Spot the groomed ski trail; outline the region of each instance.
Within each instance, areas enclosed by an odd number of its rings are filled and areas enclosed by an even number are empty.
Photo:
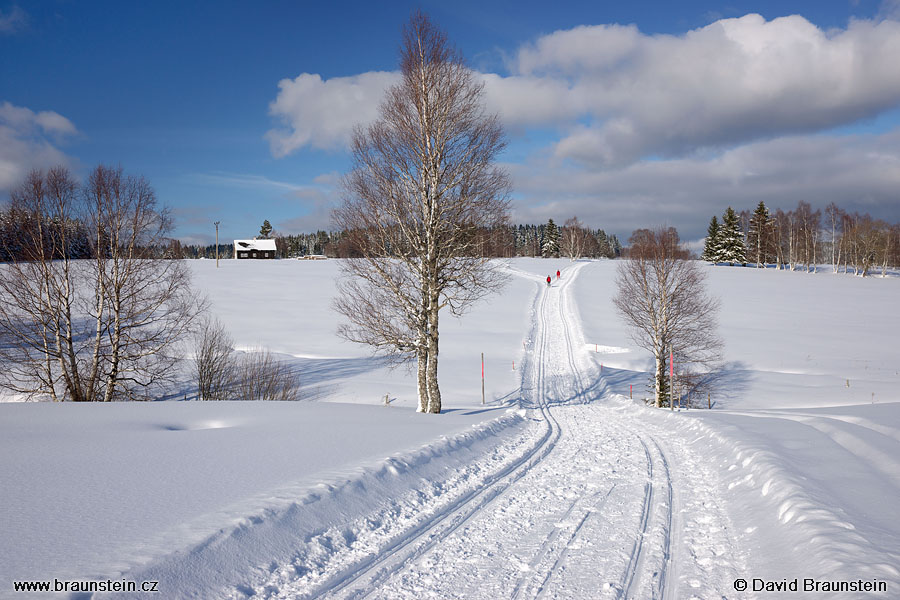
[[[742,570],[730,524],[721,507],[713,471],[686,450],[661,418],[646,418],[646,411],[608,390],[584,343],[570,289],[586,263],[574,263],[553,286],[547,286],[536,276],[516,271],[539,285],[528,352],[522,365],[522,404],[536,424],[529,442],[513,447],[515,453],[498,471],[484,475],[476,487],[448,488],[448,502],[420,507],[430,517],[399,532],[388,532],[354,560],[338,560],[330,573],[292,575],[291,567],[274,569],[272,577],[252,593],[234,595],[271,598],[651,598],[658,599],[739,597],[730,585]]]

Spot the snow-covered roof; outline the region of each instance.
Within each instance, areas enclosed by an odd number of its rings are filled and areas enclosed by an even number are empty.
[[[236,251],[247,250],[274,251],[276,250],[275,240],[271,239],[253,239],[251,240],[234,240],[234,247]]]

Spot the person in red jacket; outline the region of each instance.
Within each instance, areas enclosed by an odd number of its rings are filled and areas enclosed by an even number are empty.
[[[557,281],[560,277],[560,272],[561,271],[557,270],[556,275]]]
[[[547,285],[550,286],[551,284],[551,277],[549,274],[547,277]]]

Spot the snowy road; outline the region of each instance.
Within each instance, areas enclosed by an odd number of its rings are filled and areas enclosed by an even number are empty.
[[[418,598],[686,598],[733,597],[732,582],[742,570],[729,523],[721,508],[714,478],[666,432],[640,418],[633,405],[607,392],[599,370],[586,350],[570,293],[582,264],[574,264],[551,288],[543,285],[536,297],[529,351],[522,367],[522,401],[535,423],[533,435],[508,450],[514,455],[494,473],[486,471],[449,482],[443,505],[435,498],[423,499],[420,508],[430,519],[383,537],[379,551],[354,560],[336,561],[328,575],[312,576],[304,569],[280,568],[252,594],[262,597]]]

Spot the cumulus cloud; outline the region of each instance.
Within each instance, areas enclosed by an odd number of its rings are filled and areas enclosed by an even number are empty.
[[[53,111],[35,112],[27,108],[15,106],[5,101],[0,107],[0,190],[8,190],[20,183],[31,169],[70,164],[69,160],[57,146],[78,133],[71,121]]]
[[[588,108],[584,98],[572,93],[569,84],[558,79],[524,75],[502,76],[490,73],[482,74],[477,75],[484,84],[484,98],[487,110],[500,116],[506,126],[514,130],[530,127],[562,126],[583,114]]]
[[[566,134],[556,146],[556,155],[596,165],[623,165],[649,155],[678,156],[709,147],[725,147],[767,137],[830,129],[900,106],[900,73],[893,58],[900,55],[900,23],[892,20],[851,21],[846,29],[824,31],[798,15],[767,21],[756,13],[739,18],[721,20],[679,36],[642,34],[633,26],[594,26],[555,32],[521,48],[513,67],[519,75],[567,82],[572,103],[585,107],[581,116],[589,120]]]
[[[797,14],[768,21],[752,13],[741,18],[723,19],[681,35],[645,35],[634,25],[583,26],[551,33],[521,47],[509,65],[510,74],[483,73],[486,103],[513,130],[553,127],[562,132],[554,149],[556,156],[600,167],[622,166],[648,156],[681,156],[711,148],[725,148],[755,140],[830,129],[872,116],[900,105],[900,74],[895,58],[900,55],[900,22],[888,18],[851,21],[846,28],[824,31]],[[399,79],[397,73],[374,72],[326,80],[310,73],[279,83],[280,91],[270,110],[283,124],[268,134],[274,156],[283,156],[301,147],[336,148],[346,144],[354,123],[374,120],[384,90]],[[882,10],[889,10],[895,1],[889,0]]]
[[[562,168],[538,162],[508,166],[518,194],[515,219],[521,222],[543,222],[549,217],[560,219],[576,214],[585,222],[625,236],[638,226],[669,225],[677,227],[685,239],[703,237],[709,217],[721,214],[728,204],[738,210],[753,209],[761,199],[771,208],[793,209],[801,199],[820,209],[832,202],[849,211],[866,212],[891,222],[900,222],[900,206],[897,202],[897,191],[900,187],[900,134],[900,130],[877,135],[832,136],[812,135],[791,136],[747,144],[714,156],[637,162],[619,169],[589,170],[571,166]]]
[[[358,123],[368,123],[375,119],[384,91],[399,80],[399,74],[392,72],[369,72],[349,77],[338,77],[324,80],[317,74],[304,73],[293,79],[284,79],[278,83],[279,92],[275,100],[270,104],[269,113],[280,122],[280,127],[270,130],[266,135],[272,154],[277,157],[283,157],[305,146],[323,149],[336,149],[346,146],[349,141],[353,128]]]
[[[586,222],[625,235],[652,220],[678,227],[685,239],[702,237],[710,215],[721,214],[726,205],[751,209],[761,200],[773,207],[794,208],[800,199],[820,208],[833,201],[847,210],[865,212],[892,222],[900,221],[900,130],[872,135],[836,135],[835,129],[900,108],[900,71],[895,64],[900,52],[899,0],[884,0],[876,20],[851,20],[846,27],[824,30],[797,15],[769,20],[755,14],[720,20],[680,35],[646,35],[633,25],[582,26],[545,35],[518,48],[504,73],[475,73],[484,83],[487,109],[498,113],[512,134],[538,128],[547,144],[522,163],[505,165],[514,178],[516,221],[539,222],[577,215]],[[308,74],[282,82],[271,112],[282,120],[283,128],[269,133],[274,155],[282,156],[304,146],[336,148],[347,142],[353,123],[373,120],[383,91],[399,77],[394,73],[366,73],[355,77],[326,80]]]

